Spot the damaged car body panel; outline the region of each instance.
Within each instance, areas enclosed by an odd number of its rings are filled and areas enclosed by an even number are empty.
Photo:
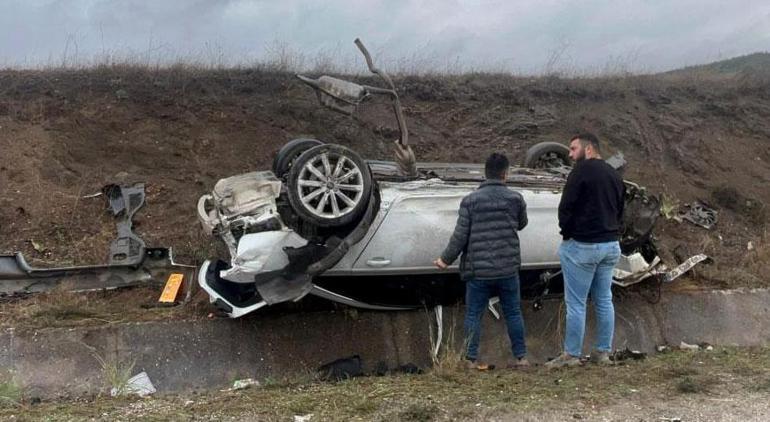
[[[477,183],[464,183],[446,182],[439,179],[399,183],[381,182],[382,202],[377,220],[368,236],[360,243],[338,264],[326,271],[326,275],[386,275],[436,273],[433,261],[451,235],[457,218],[460,201],[477,187]],[[560,195],[552,190],[544,189],[519,190],[527,201],[530,224],[519,235],[521,239],[523,269],[538,269],[558,266],[558,258],[555,254],[560,238],[558,233],[548,229],[554,226]],[[449,271],[458,272],[458,265],[453,265]]]
[[[45,268],[38,268],[30,266],[21,253],[10,255],[0,255],[0,295],[13,295],[44,292],[62,286],[71,291],[85,291],[111,289],[133,286],[164,279],[171,273],[182,273],[185,280],[192,280],[195,274],[195,266],[174,263],[171,249],[163,248],[145,248],[139,262],[129,265],[117,264]]]
[[[145,245],[144,241],[132,231],[133,217],[136,213],[145,203],[145,194],[144,183],[131,186],[122,186],[111,184],[104,187],[101,192],[107,197],[113,215],[121,219],[117,224],[117,238],[111,243],[108,262],[112,264],[135,265],[139,263],[144,259]]]

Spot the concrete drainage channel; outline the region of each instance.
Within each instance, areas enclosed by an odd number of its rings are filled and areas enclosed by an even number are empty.
[[[159,392],[218,389],[231,387],[234,380],[249,378],[258,380],[277,379],[314,370],[320,365],[342,357],[359,355],[367,372],[384,363],[391,369],[409,362],[425,368],[431,362],[431,335],[436,335],[434,310],[395,312],[323,312],[276,315],[255,315],[247,319],[229,320],[128,323],[97,327],[64,329],[22,330],[6,329],[0,337],[0,371],[13,376],[28,395],[42,397],[73,396],[105,392],[105,370],[97,355],[106,363],[117,366],[133,365],[132,375],[144,370]],[[637,296],[628,296],[616,302],[616,348],[629,348],[652,353],[659,344],[677,345],[681,342],[720,345],[756,346],[770,344],[770,289],[665,293],[660,302],[654,305]],[[535,312],[525,303],[525,318],[531,360],[540,362],[559,351],[563,313],[560,300],[545,301],[543,310]],[[481,348],[484,359],[501,364],[511,358],[503,323],[488,313],[484,323]],[[443,335],[445,340],[452,337],[457,347],[462,333],[462,307],[443,308]],[[588,335],[593,331],[589,320]]]

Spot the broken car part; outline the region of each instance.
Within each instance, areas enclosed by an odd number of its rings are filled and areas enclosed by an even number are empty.
[[[694,203],[686,205],[688,209],[685,213],[679,216],[679,218],[706,229],[710,229],[718,222],[718,213],[716,210],[704,203],[696,200]]]
[[[551,280],[557,276],[562,274],[561,269],[553,273],[549,271],[545,271],[540,274],[539,281],[543,285],[543,289],[541,293],[537,296],[533,302],[533,308],[536,312],[543,308],[543,299],[549,294],[550,290],[550,284]]]
[[[278,218],[278,230],[270,230],[244,235],[236,240],[228,224],[236,223],[238,219],[220,219],[214,211],[223,207],[215,202],[213,209],[208,211],[205,206],[199,206],[199,217],[206,228],[216,220],[217,225],[210,230],[221,234],[226,243],[232,240],[238,241],[230,263],[205,261],[199,272],[198,283],[209,294],[211,301],[231,317],[238,317],[267,305],[299,299],[310,293],[336,301],[356,305],[360,303],[353,299],[333,293],[312,284],[312,278],[336,264],[347,253],[351,246],[359,242],[366,234],[380,207],[378,190],[372,190],[364,213],[355,227],[343,238],[329,236],[321,243],[309,242],[287,227],[283,226]],[[232,189],[229,198],[236,198],[232,204],[236,209],[245,210],[239,200],[255,201],[259,196],[244,195],[240,190],[248,188],[254,184],[241,183]],[[253,218],[256,216],[241,212],[238,218]],[[261,213],[264,207],[252,208],[252,213]],[[271,197],[267,202],[271,208],[275,198]],[[263,196],[273,194],[264,191]],[[387,308],[374,305],[375,308]]]
[[[434,309],[436,324],[436,335],[435,339],[431,338],[432,347],[431,350],[431,355],[433,360],[436,361],[443,341],[443,305],[436,305]],[[490,307],[492,306],[490,302]],[[432,332],[431,335],[432,338]]]
[[[50,268],[36,268],[29,265],[21,253],[10,255],[0,255],[0,295],[11,295],[44,292],[62,286],[71,291],[85,291],[128,287],[155,281],[162,282],[172,272],[184,274],[189,296],[195,270],[194,266],[174,263],[171,249],[161,248],[146,248],[139,263],[132,265],[115,264],[109,265],[81,266]]]
[[[617,171],[622,174],[627,162],[622,152],[619,152],[608,158],[604,161]]]
[[[642,360],[646,359],[646,353],[639,351],[626,348],[622,350],[617,350],[612,354],[611,359],[615,363],[628,360]]]
[[[399,97],[391,78],[382,70],[374,66],[371,56],[361,40],[357,38],[354,42],[364,56],[370,71],[384,80],[389,89],[357,84],[347,81],[328,76],[322,76],[317,79],[313,79],[300,75],[296,75],[300,80],[315,89],[321,104],[331,109],[345,114],[352,115],[359,104],[373,94],[386,95],[391,98],[400,134],[399,139],[395,141],[395,157],[401,174],[408,177],[413,177],[417,175],[416,160],[415,155],[408,143],[408,132]]]
[[[663,281],[667,282],[671,282],[683,274],[690,270],[699,263],[704,262],[708,263],[710,259],[707,255],[703,254],[699,254],[691,257],[673,269],[665,272],[665,276]]]
[[[273,230],[281,227],[277,212],[276,199],[279,195],[281,190],[281,183],[271,171],[248,173],[227,178],[218,181],[210,195],[204,195],[199,199],[197,207],[199,221],[207,234],[220,236],[224,241],[231,255],[236,257],[238,241],[245,234]]]
[[[644,250],[655,246],[651,244],[652,231],[660,215],[660,199],[656,196],[648,194],[646,189],[632,182],[624,181],[625,191],[625,201],[620,242],[621,249],[624,254],[628,254],[641,251],[648,260],[654,258],[654,250]]]
[[[653,276],[658,277],[664,282],[671,282],[690,270],[699,263],[709,260],[708,256],[701,254],[695,255],[689,258],[684,262],[672,269],[663,264],[657,255],[649,264],[640,253],[636,253],[629,256],[622,255],[618,263],[613,271],[613,283],[622,287],[626,287],[640,282]]]
[[[146,372],[142,372],[128,379],[125,384],[118,387],[111,388],[110,393],[111,397],[114,397],[124,395],[136,395],[140,397],[144,397],[156,393],[157,391]]]
[[[133,217],[136,213],[145,203],[145,195],[144,184],[139,183],[133,186],[127,187],[111,184],[104,187],[102,191],[108,200],[113,214],[121,219],[117,224],[117,238],[110,244],[109,264],[135,265],[143,260],[145,242],[132,232]]]

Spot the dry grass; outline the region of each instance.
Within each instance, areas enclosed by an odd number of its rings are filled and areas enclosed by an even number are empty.
[[[0,312],[0,327],[12,327],[23,329],[88,326],[128,322],[201,318],[205,317],[208,306],[207,301],[201,296],[196,297],[192,302],[184,306],[168,307],[157,307],[157,301],[163,286],[125,288],[114,290],[76,293],[67,290],[64,285],[53,291],[14,298],[4,298]]]
[[[0,408],[15,407],[22,405],[23,394],[23,390],[13,373],[6,373],[4,376],[0,377]]]
[[[435,376],[442,377],[453,377],[465,366],[465,351],[467,348],[467,340],[463,338],[463,334],[457,332],[463,325],[457,323],[460,313],[460,308],[454,307],[452,313],[449,317],[449,323],[443,323],[442,338],[440,344],[436,344],[437,331],[434,332],[435,319],[429,323],[429,329],[431,344],[431,349],[432,367],[430,373]],[[438,346],[438,353],[434,355],[433,351],[437,350]],[[449,330],[445,330],[448,326]]]
[[[165,396],[130,402],[120,399],[99,398],[84,402],[47,402],[29,409],[27,417],[52,416],[62,419],[72,415],[85,419],[95,416],[108,419],[152,417],[160,419],[197,417],[272,420],[285,420],[297,415],[313,414],[313,420],[410,420],[417,421],[491,418],[520,413],[579,407],[600,408],[632,400],[640,404],[650,399],[661,403],[680,395],[717,397],[727,392],[755,391],[770,379],[770,349],[728,349],[705,352],[675,352],[650,357],[644,361],[634,361],[611,368],[591,366],[549,372],[541,368],[524,371],[497,370],[486,373],[459,371],[452,377],[438,376],[434,373],[353,379],[336,383],[322,383],[311,381],[231,392],[196,395]],[[8,417],[8,410],[0,410],[0,417]]]
[[[93,347],[84,344],[82,345],[89,349],[92,355],[100,365],[102,372],[102,379],[106,392],[112,394],[113,389],[116,395],[121,395],[125,393],[128,386],[128,382],[133,375],[133,371],[135,366],[135,360],[130,362],[125,362],[114,359],[108,359],[99,354]]]

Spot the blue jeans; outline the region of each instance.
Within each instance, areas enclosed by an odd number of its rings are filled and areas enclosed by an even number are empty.
[[[520,299],[520,282],[518,274],[514,276],[500,279],[484,280],[471,279],[466,284],[466,311],[464,324],[466,348],[466,359],[475,361],[478,357],[478,350],[482,318],[488,306],[489,298],[497,296],[499,298],[514,356],[520,358],[526,355],[524,324],[521,312]]]
[[[610,352],[612,348],[612,342],[614,330],[614,309],[611,290],[613,269],[619,260],[621,252],[618,241],[602,243],[584,243],[573,240],[563,241],[559,249],[560,260],[563,273],[565,302],[567,308],[564,350],[572,356],[582,356],[585,329],[586,305],[589,292],[595,309],[597,326],[597,335],[595,345],[595,350]]]

